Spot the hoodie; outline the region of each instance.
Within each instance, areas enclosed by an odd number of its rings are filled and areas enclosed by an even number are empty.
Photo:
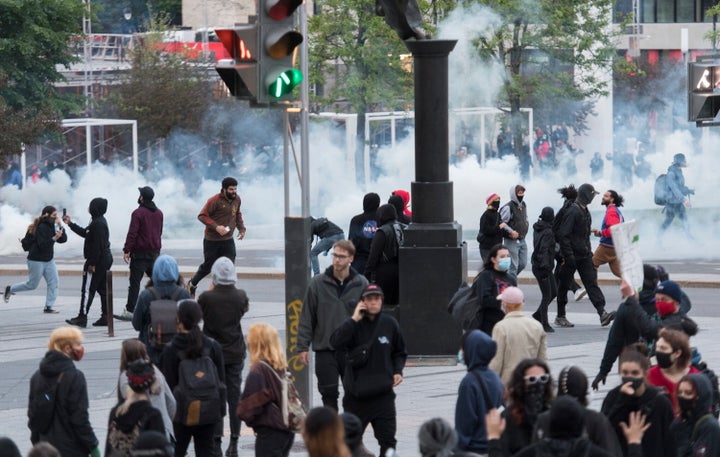
[[[517,187],[525,187],[518,183],[510,188],[509,195],[509,201],[500,208],[500,214],[502,221],[506,223],[509,227],[509,231],[505,231],[503,235],[505,238],[509,238],[510,232],[514,230],[518,232],[518,239],[521,240],[525,238],[529,230],[529,224],[526,203],[518,198],[517,193]]]
[[[55,243],[63,243],[67,241],[67,235],[65,230],[57,240],[53,239],[56,233],[55,220],[49,217],[42,217],[39,221],[35,229],[35,241],[31,246],[27,256],[28,260],[44,262],[48,262],[52,260],[54,256],[54,247]]]
[[[366,261],[369,255],[371,243],[378,226],[376,218],[376,213],[380,203],[380,198],[378,194],[374,193],[367,193],[363,199],[363,212],[353,217],[350,222],[348,234],[348,239],[353,242],[356,252],[352,266],[358,271],[363,272]]]
[[[468,333],[463,345],[463,356],[468,372],[459,385],[455,413],[455,426],[458,436],[458,449],[483,454],[487,453],[487,436],[485,428],[485,416],[488,411],[501,405],[502,401],[503,385],[498,375],[487,366],[496,353],[497,346],[490,336],[479,330],[473,330]]]
[[[537,222],[533,224],[533,242],[534,248],[531,257],[531,262],[533,269],[546,275],[551,275],[555,264],[555,245],[556,247],[555,237],[552,228],[552,221],[548,221],[541,218]]]
[[[157,255],[161,250],[162,244],[161,240],[163,228],[163,212],[150,200],[143,200],[137,209],[132,212],[130,223],[123,248],[123,252],[134,255],[141,254],[152,254]]]
[[[409,208],[410,198],[410,193],[405,190],[394,190],[391,195],[396,195],[401,197],[404,203],[403,210],[404,215],[410,218],[412,217],[412,213]]]
[[[670,431],[674,435],[678,448],[678,457],[711,456],[720,455],[720,426],[716,418],[710,413],[712,402],[712,388],[708,377],[703,374],[692,374],[687,376],[697,392],[697,397],[691,410],[682,412],[681,417],[674,420],[670,427]]]
[[[89,207],[89,212],[91,216],[91,222],[87,227],[83,228],[73,222],[67,225],[73,232],[84,239],[83,255],[86,260],[87,265],[94,266],[105,266],[108,270],[112,262],[112,256],[110,248],[109,233],[108,224],[104,216],[107,212],[108,200],[99,197],[91,200]]]
[[[404,224],[410,224],[411,218],[404,213],[405,209],[405,204],[402,198],[398,195],[393,195],[388,198],[388,203],[394,206],[396,210],[397,214],[397,220]]]

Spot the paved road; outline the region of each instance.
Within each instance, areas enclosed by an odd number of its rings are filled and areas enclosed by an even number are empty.
[[[82,259],[64,257],[56,259],[70,274],[62,277],[58,308],[62,313],[55,315],[43,315],[44,285],[36,291],[15,295],[8,304],[0,303],[4,318],[0,322],[0,405],[0,432],[14,438],[24,454],[29,448],[29,434],[26,427],[26,408],[29,379],[45,351],[45,345],[50,331],[77,313],[79,282],[77,274]],[[425,419],[437,416],[453,421],[457,387],[465,372],[464,366],[431,366],[409,365],[405,372],[405,381],[397,390],[399,453],[405,456],[417,455],[417,429]],[[89,385],[91,421],[100,440],[104,442],[108,412],[115,402],[120,343],[123,339],[136,336],[129,323],[116,322],[116,337],[108,338],[104,329],[90,328],[85,330],[87,352],[85,358],[77,366],[85,372]],[[555,374],[564,366],[571,364],[581,366],[591,378],[597,370],[608,330],[599,326],[597,316],[588,300],[570,303],[567,317],[577,325],[572,329],[560,329],[548,337],[550,364]],[[260,321],[268,322],[282,330],[284,326],[284,284],[282,280],[242,276],[239,285],[247,290],[251,301],[250,313],[244,318],[244,326]],[[716,289],[706,287],[688,289],[693,305],[692,315],[700,324],[702,332],[692,340],[712,367],[720,367],[720,350],[713,335],[720,330],[720,312],[716,305]],[[237,264],[265,270],[281,270],[281,250],[274,246],[264,246],[250,251],[240,250]],[[180,259],[182,271],[193,271],[198,262],[199,250],[172,248],[167,251]],[[24,262],[2,257],[0,261],[0,286],[22,280],[22,272],[13,272],[10,266]],[[678,265],[689,274],[716,274],[719,263]],[[114,286],[116,308],[126,300],[126,278],[118,274]],[[601,391],[592,395],[592,407],[598,408],[605,393],[619,382],[618,375],[612,374]],[[539,300],[539,293],[534,285],[522,285],[531,309]],[[603,287],[610,309],[618,302],[617,286],[607,285]],[[251,453],[253,438],[250,430],[243,428],[241,443],[246,455]],[[365,441],[371,449],[376,449],[372,431],[368,429]],[[291,455],[305,455],[301,445],[297,444]],[[115,269],[121,268],[122,259],[116,259]],[[315,393],[314,404],[321,404]],[[208,280],[201,282],[201,289],[207,284]],[[551,318],[555,308],[551,304]],[[675,269],[668,267],[673,275]]]

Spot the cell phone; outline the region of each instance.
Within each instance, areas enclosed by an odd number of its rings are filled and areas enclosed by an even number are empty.
[[[64,218],[67,214],[67,212],[66,208],[63,208],[62,213]]]

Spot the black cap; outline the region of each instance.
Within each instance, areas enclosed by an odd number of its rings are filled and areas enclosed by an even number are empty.
[[[151,201],[154,197],[154,191],[151,187],[147,186],[143,187],[139,187],[138,189],[143,199],[146,200]]]
[[[365,298],[366,296],[373,295],[379,295],[384,297],[384,294],[382,289],[376,284],[370,284],[366,286],[361,295],[361,298]]]

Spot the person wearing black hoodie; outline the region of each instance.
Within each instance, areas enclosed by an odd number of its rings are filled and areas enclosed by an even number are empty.
[[[605,298],[597,282],[597,272],[592,262],[592,253],[590,241],[591,227],[592,220],[588,207],[598,193],[591,184],[585,183],[578,188],[578,196],[574,204],[568,207],[558,228],[556,236],[562,258],[561,280],[559,281],[557,301],[558,311],[556,322],[561,318],[565,318],[565,308],[568,300],[567,298],[568,286],[576,270],[580,276],[590,299],[598,314],[602,327],[610,324],[614,318],[615,312],[609,313],[605,310]]]
[[[553,273],[555,250],[555,238],[552,229],[552,225],[554,218],[554,210],[550,207],[546,207],[542,209],[539,219],[533,226],[533,237],[534,249],[531,258],[532,272],[536,279],[542,295],[541,301],[538,308],[532,316],[541,323],[546,332],[555,332],[548,322],[548,308],[550,303],[557,295],[557,287]]]
[[[55,314],[59,312],[53,308],[57,298],[59,278],[56,266],[53,259],[55,243],[63,243],[67,241],[67,236],[60,224],[61,220],[58,216],[56,208],[52,206],[47,206],[42,209],[41,215],[35,218],[32,224],[28,225],[26,237],[30,236],[32,241],[27,254],[28,278],[25,282],[6,286],[4,293],[4,302],[8,303],[11,296],[17,292],[29,291],[37,288],[41,277],[45,279],[47,286],[44,314]]]
[[[681,415],[671,424],[670,429],[675,438],[678,448],[678,457],[710,456],[720,456],[720,426],[717,419],[711,414],[712,396],[712,388],[708,377],[703,374],[689,374],[680,380],[677,391]]]
[[[377,210],[380,205],[380,196],[376,193],[366,193],[363,199],[363,212],[354,216],[350,222],[348,234],[348,239],[353,242],[356,252],[351,266],[358,272],[363,273],[370,251],[372,241],[378,226],[376,215]]]
[[[411,218],[405,214],[404,215],[405,204],[402,197],[399,195],[392,194],[388,199],[387,203],[392,205],[395,207],[397,214],[397,221],[403,224],[407,225],[411,223]]]
[[[79,315],[74,318],[65,321],[69,324],[85,328],[87,324],[87,316],[96,293],[100,296],[101,304],[101,316],[92,326],[107,326],[107,290],[106,283],[107,273],[110,269],[113,261],[112,255],[110,250],[109,231],[108,225],[104,215],[107,211],[108,200],[99,197],[91,200],[88,210],[92,218],[90,224],[84,228],[71,221],[70,215],[64,215],[63,220],[72,231],[84,239],[83,255],[86,260],[83,269],[83,276]],[[88,287],[87,304],[85,304],[85,291],[88,275],[90,275],[90,283]]]
[[[502,243],[504,234],[509,226],[501,219],[499,211],[501,198],[496,192],[486,198],[486,209],[480,218],[478,234],[476,238],[479,244],[480,255],[482,262],[488,261],[489,251],[496,245]]]
[[[395,234],[395,228],[397,224],[397,212],[394,206],[385,203],[377,209],[377,218],[378,228],[372,241],[370,252],[364,273],[369,282],[378,284],[385,293],[384,304],[389,305],[396,305],[399,301],[399,264],[398,260],[399,246]]]

